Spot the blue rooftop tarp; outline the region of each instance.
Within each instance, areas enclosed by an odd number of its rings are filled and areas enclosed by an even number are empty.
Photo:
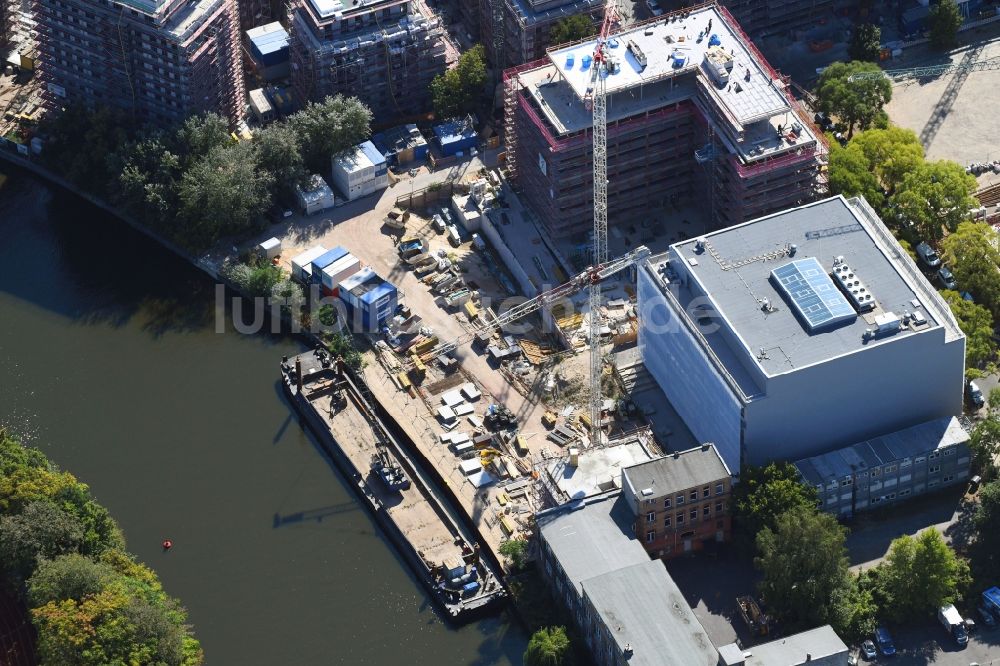
[[[319,282],[323,270],[348,254],[347,250],[341,246],[337,246],[316,258],[311,263],[312,268],[311,273],[315,282]]]
[[[247,31],[247,36],[250,42],[252,54],[255,60],[268,67],[285,62],[289,57],[288,51],[290,39],[288,32],[277,21]]]
[[[386,161],[385,157],[381,151],[377,148],[373,142],[369,140],[364,142],[359,146],[364,155],[377,167],[381,165],[384,166]]]

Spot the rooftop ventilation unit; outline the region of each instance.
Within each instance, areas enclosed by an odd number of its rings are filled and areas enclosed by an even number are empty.
[[[875,308],[876,303],[874,298],[869,290],[841,255],[835,258],[831,275],[836,283],[851,302],[858,312],[866,312]]]

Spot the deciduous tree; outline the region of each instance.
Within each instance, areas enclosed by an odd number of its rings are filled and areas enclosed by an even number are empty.
[[[885,199],[883,192],[867,158],[861,149],[852,141],[844,147],[832,141],[829,159],[829,186],[832,194],[842,194],[846,197],[863,196],[876,211],[882,211]]]
[[[76,553],[70,553],[51,560],[42,560],[28,582],[27,600],[30,607],[42,606],[48,603],[71,599],[79,600],[99,592],[108,584],[119,576],[112,567]]]
[[[970,448],[974,456],[975,466],[985,478],[990,479],[994,474],[997,456],[1000,456],[1000,417],[997,413],[997,407],[993,400],[994,396],[991,391],[990,412],[986,418],[976,423],[970,436]]]
[[[976,559],[986,565],[986,570],[996,571],[996,566],[1000,561],[1000,481],[994,481],[983,486],[979,492],[979,502],[974,515],[974,525],[977,531],[975,545]]]
[[[765,528],[774,529],[779,516],[790,509],[798,507],[815,508],[817,496],[813,488],[802,483],[795,467],[787,462],[775,462],[762,467],[749,466],[742,471],[739,484],[734,487],[734,500],[735,520],[741,540],[748,546],[753,546],[758,533]]]
[[[934,243],[942,237],[945,229],[954,232],[960,223],[969,219],[969,211],[977,204],[972,196],[977,181],[958,164],[947,160],[935,162],[925,162],[907,173],[890,199],[891,208],[905,219],[912,223],[924,239]]]
[[[924,163],[924,151],[919,139],[913,130],[892,126],[884,129],[874,128],[858,133],[850,140],[849,147],[857,147],[864,155],[870,171],[874,174],[880,186],[891,196],[905,179],[906,175],[914,171]]]
[[[508,539],[502,543],[499,549],[500,553],[510,560],[512,569],[517,570],[523,568],[527,555],[527,542],[522,539]]]
[[[881,30],[877,25],[870,23],[863,23],[855,27],[848,48],[848,54],[852,61],[861,61],[878,62],[880,55],[880,46]]]
[[[990,367],[996,359],[997,345],[993,338],[993,316],[987,308],[962,298],[958,292],[947,290],[942,292],[943,297],[950,307],[962,331],[966,337],[966,362],[967,374],[971,373],[977,376]]]
[[[301,110],[291,116],[289,121],[298,138],[304,161],[311,173],[327,173],[331,167],[331,160],[333,156],[365,140],[370,136],[371,112],[369,108],[356,98],[343,96],[339,94],[317,103],[310,102]]]
[[[438,118],[448,118],[474,111],[483,97],[487,80],[487,70],[485,60],[485,52],[482,45],[476,46],[462,54],[456,67],[436,76],[430,84],[430,88],[434,110]]]
[[[936,529],[930,528],[920,533],[916,538],[904,535],[894,540],[884,563],[880,566],[885,568],[881,583],[891,589],[891,594],[886,595],[890,601],[881,610],[886,617],[899,622],[930,616],[941,606],[956,601],[970,581],[969,570],[966,562],[958,558]]]
[[[973,295],[979,303],[989,309],[995,318],[1000,314],[1000,252],[997,248],[1000,241],[995,230],[986,223],[963,222],[959,224],[955,232],[947,236],[941,243],[943,260],[949,265],[958,284]]]
[[[565,18],[557,22],[552,28],[550,32],[549,40],[552,45],[557,45],[580,40],[595,34],[596,31],[594,22],[589,15],[583,14],[577,14]]]
[[[797,506],[777,517],[774,528],[764,527],[757,535],[758,556],[754,560],[756,567],[764,574],[759,586],[773,613],[784,622],[789,632],[837,621],[837,610],[830,600],[842,598],[850,594],[847,553],[845,545],[846,531],[831,514],[817,512],[815,506]]]
[[[181,156],[184,168],[188,167],[218,148],[229,146],[235,142],[229,131],[228,122],[216,113],[206,113],[188,118],[177,131],[176,135],[177,149]]]
[[[286,196],[291,196],[296,185],[306,185],[310,175],[305,166],[300,141],[290,122],[280,122],[261,129],[254,135],[253,142],[257,149],[260,167],[274,176],[278,189]]]
[[[544,627],[536,631],[532,636],[523,657],[525,666],[565,666],[571,663],[570,642],[564,627],[558,626],[554,627]]]
[[[15,584],[23,583],[32,573],[41,559],[51,559],[63,554],[78,551],[83,540],[83,531],[77,522],[49,501],[40,500],[28,503],[20,514],[0,516],[0,567]]]
[[[943,50],[953,48],[957,43],[957,33],[963,21],[961,13],[955,0],[940,0],[931,6],[928,22],[930,33],[930,41],[935,48]]]
[[[892,88],[890,81],[883,76],[850,80],[853,75],[882,71],[876,65],[868,62],[852,61],[848,63],[835,62],[824,70],[816,86],[816,93],[820,110],[839,119],[846,128],[848,138],[852,137],[855,129],[865,130],[876,125],[883,112],[884,106],[891,100]]]

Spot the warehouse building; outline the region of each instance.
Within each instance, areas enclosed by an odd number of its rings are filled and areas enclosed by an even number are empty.
[[[556,598],[565,604],[582,635],[586,637],[594,662],[599,666],[648,666],[667,664],[683,664],[687,666],[717,666],[719,655],[684,597],[660,561],[651,560],[634,535],[633,518],[626,502],[616,490],[540,512],[537,517],[543,575],[551,586]]]
[[[837,196],[672,245],[667,252],[649,258],[638,271],[639,345],[644,364],[697,439],[714,443],[731,471],[737,474],[743,464],[759,464],[776,459],[795,461],[918,424],[962,413],[965,339],[949,308],[863,199]]]
[[[867,440],[854,445],[795,462],[803,482],[816,488],[822,509],[843,517],[849,517],[858,512],[897,502],[967,480],[970,473],[971,454],[968,445],[969,435],[956,417],[946,417]]]
[[[645,22],[611,36],[606,51],[614,65],[606,81],[608,117],[608,218],[618,225],[649,218],[652,212],[682,195],[704,200],[703,208],[715,227],[727,226],[816,199],[825,190],[820,168],[827,152],[821,136],[798,107],[778,76],[723,7],[705,5]],[[545,59],[504,72],[506,157],[509,173],[549,233],[562,239],[592,229],[592,115],[587,103],[592,85],[593,40],[550,51]]]
[[[388,187],[388,174],[386,158],[371,141],[365,141],[354,148],[332,158],[331,181],[346,198],[351,201],[368,195]]]
[[[481,40],[487,47],[487,56],[492,63],[498,56],[493,50],[495,27],[493,4],[499,3],[503,18],[502,51],[499,56],[503,60],[499,67],[512,67],[544,57],[547,47],[553,46],[551,36],[552,28],[560,21],[572,16],[583,15],[591,19],[594,26],[594,34],[598,33],[605,4],[603,0],[479,0],[481,21],[480,26]]]
[[[376,120],[380,122],[399,116],[408,116],[427,108],[430,102],[429,87],[431,80],[446,69],[444,28],[439,19],[423,16],[411,0],[379,0],[349,3],[344,0],[293,0],[289,5],[289,19],[292,83],[299,102],[318,101],[338,93],[358,97],[370,107]]]
[[[236,0],[34,0],[33,11],[37,25],[39,73],[46,106],[56,109],[74,103],[107,105],[126,111],[137,121],[160,125],[175,124],[194,114],[213,111],[229,119],[233,126],[243,119],[246,100],[240,44],[239,20]]]

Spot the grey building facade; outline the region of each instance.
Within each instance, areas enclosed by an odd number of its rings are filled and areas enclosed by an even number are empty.
[[[847,518],[862,511],[897,502],[967,480],[970,474],[971,454],[968,444],[969,434],[956,417],[950,417],[927,422],[890,434],[873,438],[838,450],[794,462],[803,481],[817,489],[821,509]]]
[[[714,443],[731,471],[738,475],[741,465],[801,459],[921,423],[962,413],[965,339],[949,308],[863,199],[837,196],[675,244],[664,254],[650,257],[638,272],[639,344],[644,364],[697,439]]]

